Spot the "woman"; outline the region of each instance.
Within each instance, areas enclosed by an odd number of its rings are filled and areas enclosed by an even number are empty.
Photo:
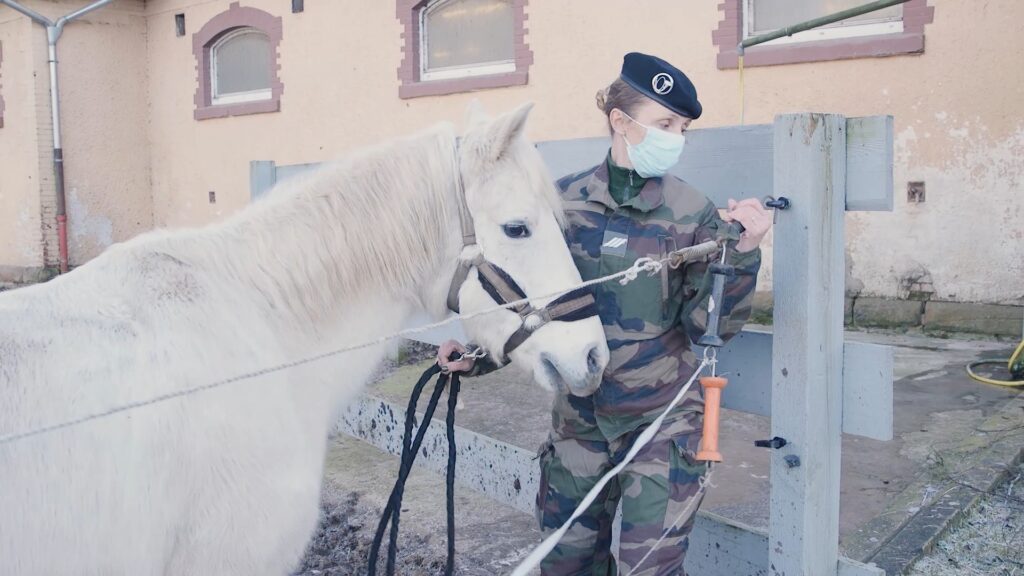
[[[746,229],[738,238],[702,193],[666,172],[677,163],[685,142],[684,133],[702,111],[694,86],[682,72],[660,58],[638,53],[626,54],[619,79],[597,94],[597,106],[607,118],[613,141],[609,154],[598,166],[557,181],[568,213],[567,241],[584,281],[624,270],[640,256],[664,258],[668,252],[715,238],[727,238],[728,259],[741,273],[727,281],[722,307],[721,336],[726,339],[738,332],[749,315],[760,258],[759,244],[771,226],[771,217],[757,200],[729,201],[725,221],[739,221]],[[611,354],[600,388],[588,398],[557,394],[553,409],[553,428],[540,451],[541,484],[537,500],[537,517],[544,532],[561,527],[591,487],[624,456],[642,430],[660,413],[692,375],[699,363],[690,346],[705,332],[711,282],[706,263],[691,263],[677,270],[666,266],[657,277],[642,275],[624,287],[616,282],[600,284],[595,291]],[[604,491],[541,565],[543,575],[610,574],[659,575],[680,574],[708,466],[694,458],[701,439],[703,402],[699,386],[693,386],[653,439]],[[454,370],[480,373],[487,370],[468,361],[448,363],[449,354],[464,347],[451,340],[439,349],[439,362]],[[617,560],[610,553],[613,517],[621,500],[623,514]]]

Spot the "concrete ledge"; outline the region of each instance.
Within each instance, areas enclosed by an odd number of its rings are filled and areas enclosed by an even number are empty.
[[[926,302],[922,323],[926,330],[967,332],[1003,336],[1020,337],[1022,333],[1022,316],[1024,316],[1024,307],[1020,306],[947,302]]]
[[[952,302],[907,300],[852,295],[845,298],[845,325],[878,328],[912,328],[919,327],[932,332],[970,333],[1013,338],[1021,338],[1024,325],[1024,306],[1016,305],[984,304]],[[773,313],[773,293],[768,290],[754,293],[750,323],[771,325]]]
[[[41,267],[27,267],[4,265],[0,265],[0,283],[21,284],[33,284],[47,281],[56,276],[56,272],[53,268]]]
[[[920,325],[924,307],[922,302],[910,300],[901,300],[867,297],[857,298],[853,310],[853,323],[858,326],[887,328]]]

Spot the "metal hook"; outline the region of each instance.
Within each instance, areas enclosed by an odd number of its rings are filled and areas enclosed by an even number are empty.
[[[712,376],[716,376],[717,355],[718,347],[710,346],[705,346],[703,353],[703,362],[710,366],[711,374]]]

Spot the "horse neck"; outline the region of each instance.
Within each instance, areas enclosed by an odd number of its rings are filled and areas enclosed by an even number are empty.
[[[244,284],[252,285],[268,305],[268,311],[302,327],[310,336],[337,335],[337,328],[369,305],[435,308],[442,303],[424,293],[424,287],[434,284],[458,252],[458,211],[455,190],[454,133],[446,127],[378,147],[322,169],[309,178],[284,183],[272,192],[275,196],[257,204],[226,225],[217,235],[232,247],[222,264]]]

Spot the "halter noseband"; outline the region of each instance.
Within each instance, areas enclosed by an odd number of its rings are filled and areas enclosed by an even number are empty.
[[[598,314],[596,300],[589,288],[578,288],[559,297],[539,310],[526,302],[510,308],[521,317],[521,325],[508,339],[503,348],[503,361],[539,328],[551,321],[576,321]],[[502,305],[526,298],[526,294],[509,274],[486,259],[480,251],[474,259],[461,259],[451,282],[447,299],[448,308],[454,312],[459,313],[458,294],[467,279],[470,269],[476,268],[482,287],[498,305]],[[460,163],[459,140],[455,140],[456,195],[458,199],[459,214],[463,243],[463,253],[468,247],[477,245],[474,222],[466,201],[464,185]]]

